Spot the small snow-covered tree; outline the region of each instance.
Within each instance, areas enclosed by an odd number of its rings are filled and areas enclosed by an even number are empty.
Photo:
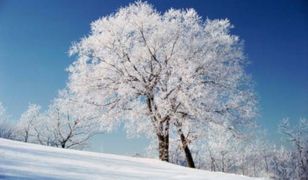
[[[232,26],[228,20],[203,20],[193,9],[183,10],[171,9],[162,14],[158,12],[148,3],[138,2],[120,9],[116,13],[98,20],[91,24],[91,34],[73,45],[70,52],[78,56],[78,60],[71,65],[69,69],[70,74],[69,89],[78,96],[80,100],[86,103],[101,107],[102,111],[101,119],[103,124],[115,124],[123,119],[130,132],[147,134],[151,136],[155,135],[158,143],[159,159],[169,161],[169,135],[171,126],[175,127],[181,140],[182,146],[190,166],[194,166],[191,153],[188,147],[187,130],[204,126],[211,122],[227,125],[229,129],[235,129],[248,119],[241,117],[254,115],[255,101],[251,100],[253,93],[248,85],[249,79],[245,73],[244,68],[245,63],[240,42],[238,37],[230,34],[230,30]]]
[[[0,101],[0,137],[3,138],[11,139],[14,138],[15,129],[14,128],[12,124],[10,122],[9,124],[8,117],[8,113],[7,115],[6,110]]]
[[[34,136],[35,138],[31,142],[43,145],[50,146],[58,146],[55,135],[53,132],[52,124],[47,113],[48,112],[41,112],[39,115],[39,116],[33,127],[34,131]]]
[[[28,142],[29,140],[32,142],[34,142],[37,136],[37,132],[39,131],[36,127],[40,120],[40,111],[41,107],[38,105],[34,104],[30,104],[28,107],[28,109],[21,115],[20,119],[17,124],[17,133],[18,139],[23,140],[21,141]],[[31,140],[29,139],[32,138]]]
[[[43,145],[60,147],[65,148],[83,148],[91,137],[100,131],[101,125],[97,121],[97,113],[92,112],[99,112],[99,110],[95,111],[88,108],[96,108],[96,106],[85,106],[88,104],[83,104],[76,100],[76,96],[69,93],[66,89],[59,92],[58,97],[53,100],[47,111],[43,112],[40,112],[41,107],[34,104],[30,104],[27,110],[22,114],[17,126],[17,133],[18,139],[27,142],[37,143]]]
[[[49,125],[44,127],[41,131],[47,131],[48,133],[45,132],[45,141],[51,143],[55,146],[66,148],[83,148],[87,143],[90,137],[91,137],[100,130],[100,125],[96,122],[97,117],[93,114],[88,113],[89,108],[88,110],[81,104],[75,100],[73,95],[68,93],[66,90],[62,90],[57,98],[53,102],[49,107],[48,111],[45,114],[44,123]]]
[[[293,151],[291,155],[292,156],[290,162],[295,161],[293,166],[297,176],[292,178],[307,179],[308,177],[308,121],[305,119],[301,119],[296,127],[291,127],[288,119],[286,118],[287,119],[283,119],[280,125],[280,129],[281,133],[285,135],[290,142],[292,143],[293,147]]]
[[[275,149],[273,150],[274,154],[270,162],[270,168],[272,173],[273,173],[272,177],[275,179],[280,179],[284,180],[293,179],[297,179],[295,169],[294,164],[291,164],[290,158],[292,154],[291,152],[287,150],[283,147],[278,148],[280,149]]]
[[[235,163],[232,158],[235,154],[233,153],[240,144],[238,139],[234,137],[234,135],[227,129],[221,126],[217,125],[211,125],[213,126],[209,126],[208,130],[206,133],[207,135],[204,149],[207,151],[211,166],[211,170],[213,171],[217,171],[228,172],[231,166]]]

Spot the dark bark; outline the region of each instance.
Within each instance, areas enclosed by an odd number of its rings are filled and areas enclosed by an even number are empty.
[[[61,142],[61,147],[64,148],[65,148],[65,146],[66,142]]]
[[[225,167],[224,158],[224,154],[222,154],[222,172],[225,172]]]
[[[211,171],[216,171],[215,159],[211,156]]]
[[[159,153],[159,159],[163,161],[169,162],[169,135],[161,135],[159,134],[157,135],[158,139]]]
[[[169,127],[170,123],[169,120],[170,120],[168,115],[165,119],[164,117],[164,121],[161,121],[159,126],[160,132],[159,134],[158,132],[159,148],[159,158],[163,161],[169,162]]]
[[[180,136],[183,150],[184,150],[185,155],[188,167],[193,168],[195,168],[195,166],[193,158],[190,150],[188,146],[188,143],[183,133],[180,130]]]
[[[182,124],[178,121],[176,121],[175,125],[177,128],[178,136],[179,134],[182,145],[183,150],[186,158],[187,164],[187,166],[191,168],[195,168],[195,166],[193,158],[190,150],[188,145],[188,141],[187,139],[184,135],[181,128]]]
[[[25,133],[25,137],[24,142],[28,142],[28,138],[29,134],[27,130]]]

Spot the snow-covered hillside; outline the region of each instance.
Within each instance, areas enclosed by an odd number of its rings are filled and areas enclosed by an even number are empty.
[[[3,139],[0,138],[0,179],[84,179],[89,179],[93,180],[100,179],[185,179],[191,180],[195,179],[210,180],[227,180],[231,179],[242,180],[254,179],[248,177],[222,173],[216,172],[211,172],[186,168],[163,162],[153,159],[129,157],[109,154],[104,154],[89,152],[63,149],[25,143]]]

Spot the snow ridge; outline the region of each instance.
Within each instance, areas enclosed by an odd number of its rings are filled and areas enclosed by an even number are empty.
[[[90,152],[57,148],[14,141],[0,138],[0,179],[24,179],[28,180],[33,179],[113,179],[185,179],[228,180],[232,179],[241,180],[245,180],[254,179],[248,177],[230,174],[192,169],[171,164],[154,159],[130,157],[117,155]]]

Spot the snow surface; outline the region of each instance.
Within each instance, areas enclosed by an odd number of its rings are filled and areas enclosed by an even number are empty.
[[[228,180],[232,179],[241,180],[255,179],[248,177],[236,175],[217,172],[212,172],[187,168],[171,164],[154,159],[144,158],[139,158],[116,155],[90,152],[73,150],[63,149],[32,144],[8,140],[0,138],[0,179],[46,179],[90,179],[94,180],[99,179],[178,179],[198,180],[196,179],[209,180]]]

